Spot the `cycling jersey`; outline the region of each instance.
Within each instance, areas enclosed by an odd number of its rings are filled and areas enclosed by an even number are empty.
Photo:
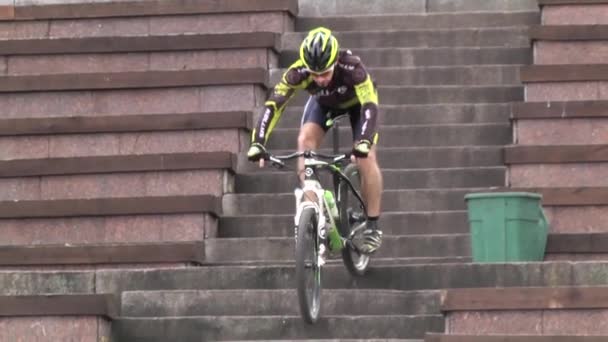
[[[354,140],[367,140],[373,143],[377,138],[377,129],[378,99],[376,87],[359,57],[346,50],[339,53],[332,78],[328,86],[324,88],[318,86],[313,80],[313,76],[306,68],[303,62],[299,60],[292,64],[283,75],[281,80],[274,88],[265,105],[265,110],[252,133],[252,143],[265,144],[281,115],[287,103],[294,95],[296,91],[302,89],[307,91],[324,109],[345,112],[356,106],[360,106],[360,128]]]

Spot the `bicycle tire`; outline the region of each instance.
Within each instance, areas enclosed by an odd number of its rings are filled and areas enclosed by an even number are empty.
[[[355,198],[346,182],[342,180],[339,184],[338,190],[339,194],[338,202],[339,208],[340,222],[339,226],[340,234],[344,237],[348,237],[354,226],[350,221],[350,212],[354,212],[362,214],[362,210],[354,205],[360,202]],[[342,258],[345,265],[351,275],[356,276],[363,276],[366,272],[368,268],[370,260],[369,255],[361,254],[352,248],[350,244],[346,244],[342,251]],[[349,164],[343,172],[353,185],[356,190],[360,193],[360,176],[357,164]]]
[[[319,316],[320,306],[321,284],[321,270],[318,264],[318,255],[319,247],[317,235],[317,214],[313,207],[303,208],[299,221],[296,244],[296,272],[297,292],[300,311],[303,318],[307,323],[312,324],[316,322]]]

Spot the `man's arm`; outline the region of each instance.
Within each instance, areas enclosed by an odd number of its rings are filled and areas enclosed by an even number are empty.
[[[373,83],[369,74],[365,73],[365,77],[363,81],[354,86],[356,94],[361,104],[361,129],[359,135],[355,138],[356,144],[367,144],[367,153],[371,145],[377,143],[378,136],[377,131],[378,103],[378,99],[377,90]],[[362,146],[361,156],[367,155],[365,146]],[[358,149],[356,145],[355,147],[356,151]]]
[[[281,80],[274,88],[271,94],[265,103],[264,113],[258,121],[256,126],[252,132],[251,143],[256,144],[264,145],[267,141],[272,131],[278,122],[283,111],[288,102],[293,96],[298,89],[305,89],[309,85],[311,81],[307,74],[302,72],[303,63],[300,61],[294,62],[283,75]]]

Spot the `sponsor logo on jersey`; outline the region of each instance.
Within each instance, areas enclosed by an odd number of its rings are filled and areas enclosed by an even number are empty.
[[[361,134],[365,134],[368,124],[369,119],[371,118],[371,113],[370,109],[366,109],[364,113],[365,117],[365,121],[363,125],[362,124],[362,129]]]
[[[269,118],[271,113],[271,111],[268,107],[264,113],[260,130],[259,135],[260,138],[264,138],[265,136],[265,129]]]
[[[327,96],[331,95],[332,92],[330,90],[326,89],[323,89],[318,92],[319,97],[320,96]]]
[[[347,70],[351,70],[351,71],[355,69],[355,66],[353,65],[349,65],[341,63],[338,63],[338,65],[342,68]]]

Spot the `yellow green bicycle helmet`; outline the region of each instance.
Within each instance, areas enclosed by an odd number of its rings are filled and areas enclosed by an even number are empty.
[[[330,30],[324,27],[318,27],[318,28],[311,30],[303,41],[300,47],[300,58],[308,69],[314,72],[322,72],[330,68],[336,61],[338,55],[339,45],[337,39],[332,34]]]

